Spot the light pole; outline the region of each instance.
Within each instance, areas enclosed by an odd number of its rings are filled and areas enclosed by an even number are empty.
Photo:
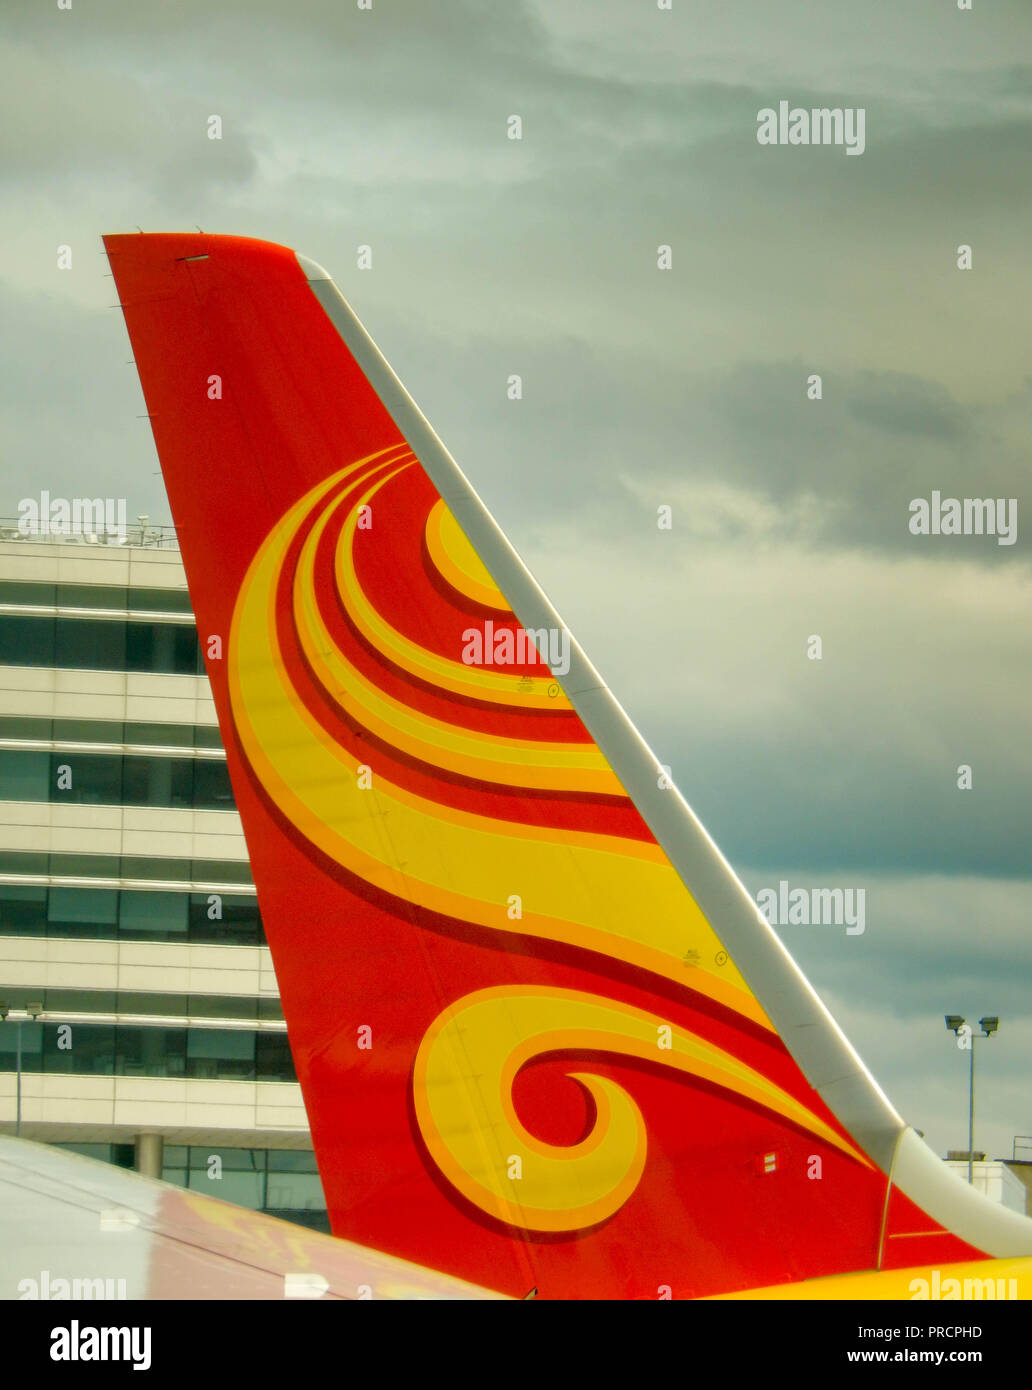
[[[23,1010],[13,1011],[5,1004],[0,1004],[0,1021],[14,1021],[16,1025],[16,1138],[21,1136],[22,1055],[22,1023],[26,1020],[35,1021],[43,1011],[43,1003],[28,1003]]]
[[[945,1015],[946,1029],[953,1032],[958,1036],[958,1046],[964,1047],[960,1036],[966,1037],[969,1051],[969,1126],[968,1179],[969,1185],[973,1185],[973,1143],[974,1121],[975,1046],[976,1035],[961,1015]],[[987,1016],[979,1019],[979,1025],[982,1029],[981,1037],[989,1037],[998,1030],[999,1020],[998,1016]]]

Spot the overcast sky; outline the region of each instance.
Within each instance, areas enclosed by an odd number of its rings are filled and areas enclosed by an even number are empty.
[[[130,514],[170,520],[136,375],[99,237],[109,231],[193,229],[263,237],[297,247],[331,274],[751,891],[789,884],[867,889],[866,931],[785,926],[780,933],[894,1102],[938,1151],[966,1147],[967,1062],[943,1027],[944,1012],[1001,1015],[1000,1034],[980,1050],[977,1145],[1009,1157],[1014,1134],[1032,1135],[1032,744],[1029,739],[1032,338],[1032,11],[1027,0],[907,0],[675,0],[669,12],[646,0],[381,0],[363,12],[350,0],[91,0],[0,0],[2,515],[37,493],[127,496]],[[1018,543],[977,536],[911,536],[908,505],[937,489],[945,496],[1018,498]],[[865,109],[866,150],[757,144],[757,112],[779,104]],[[823,376],[823,400],[807,400],[809,374]],[[524,399],[507,400],[509,374],[522,375]],[[957,270],[958,245],[972,246],[973,269]],[[972,766],[972,790],[957,789],[958,765]],[[57,246],[72,247],[72,269],[57,270]],[[811,633],[822,637],[823,660],[806,658]],[[373,268],[356,269],[360,244],[372,246]],[[656,528],[661,504],[673,507],[672,530]],[[223,140],[207,139],[210,115],[222,117]],[[523,140],[506,138],[512,114],[523,119]],[[659,245],[672,247],[672,269],[657,269]]]

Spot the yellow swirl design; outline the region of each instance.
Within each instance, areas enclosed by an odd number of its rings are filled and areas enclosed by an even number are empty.
[[[378,612],[363,591],[355,569],[353,551],[360,513],[356,507],[350,512],[339,538],[337,550],[337,580],[341,597],[355,626],[372,647],[411,675],[441,689],[469,698],[510,706],[518,703],[529,709],[570,711],[571,707],[564,694],[548,696],[547,690],[552,680],[534,682],[518,702],[514,697],[518,679],[511,673],[463,663],[459,658],[451,659],[429,650],[402,634]],[[366,502],[382,486],[382,482],[370,489]]]
[[[340,709],[390,745],[433,766],[480,780],[516,787],[622,795],[623,789],[594,743],[556,743],[515,739],[463,728],[435,718],[381,691],[356,668],[335,642],[322,617],[315,596],[316,552],[326,527],[346,498],[322,511],[306,539],[300,555],[293,599],[295,623],[300,642],[313,674]],[[358,507],[394,476],[394,471],[374,485],[350,510],[356,516]],[[509,699],[514,699],[510,680]]]
[[[241,750],[268,798],[308,843],[348,872],[410,906],[515,937],[541,939],[615,958],[685,986],[766,1029],[773,1028],[662,849],[654,840],[487,815],[475,794],[436,796],[425,780],[407,780],[398,763],[377,756],[374,745],[355,754],[311,712],[291,673],[326,697],[349,729],[357,725],[394,753],[446,774],[461,773],[478,789],[531,789],[538,793],[625,794],[599,748],[586,740],[551,742],[506,735],[507,706],[529,711],[570,707],[503,672],[466,667],[398,632],[363,591],[355,560],[359,512],[415,461],[402,443],[342,469],[300,498],[268,533],[248,569],[235,604],[227,662],[229,698]],[[643,1116],[622,1086],[590,1072],[569,1072],[591,1095],[597,1116],[588,1138],[568,1148],[544,1144],[524,1128],[512,1105],[512,1086],[521,1067],[545,1053],[574,1049],[659,1063],[675,1074],[715,1085],[867,1164],[863,1155],[805,1104],[733,1055],[683,1028],[671,1027],[669,1048],[657,1044],[663,1018],[570,989],[495,988],[470,995],[445,1009],[427,1031],[415,1060],[413,1087],[418,1123],[431,1156],[454,1186],[487,1215],[538,1232],[571,1232],[606,1220],[630,1197],[642,1176],[647,1147]],[[490,606],[498,591],[442,502],[432,507],[424,531],[429,556],[453,589]],[[329,583],[354,629],[389,663],[418,677],[424,685],[382,687],[337,644],[319,605]],[[425,687],[499,706],[488,732],[421,709]],[[600,813],[576,825],[616,825]],[[374,528],[390,516],[376,503]],[[358,774],[364,764],[373,766],[372,784]],[[516,1159],[522,1176],[508,1175]]]
[[[291,683],[280,647],[275,618],[277,584],[291,543],[310,511],[357,465],[315,487],[286,513],[262,544],[240,588],[231,629],[227,675],[235,725],[245,756],[271,800],[306,839],[334,861],[384,892],[446,916],[516,934],[547,939],[602,952],[687,985],[766,1027],[771,1025],[658,844],[611,835],[504,821],[429,800],[376,774],[370,788],[359,786],[359,760],[334,740],[309,711]],[[512,921],[507,913],[511,896],[520,897],[522,918]],[[299,567],[299,584],[311,578]]]
[[[578,1144],[559,1148],[536,1139],[520,1122],[510,1097],[516,1074],[530,1059],[561,1050],[590,1050],[659,1063],[675,1072],[711,1083],[759,1105],[870,1167],[864,1155],[800,1102],[758,1072],[707,1041],[646,1012],[575,991],[536,986],[487,989],[466,996],[444,1010],[427,1031],[415,1060],[413,1091],[418,1125],[431,1155],[452,1184],[479,1209],[504,1223],[539,1232],[568,1232],[592,1226],[613,1216],[635,1190],[644,1168],[648,1140],[640,1110],[624,1089],[610,1079],[580,1071],[567,1073],[589,1091],[597,1111],[591,1133]]]

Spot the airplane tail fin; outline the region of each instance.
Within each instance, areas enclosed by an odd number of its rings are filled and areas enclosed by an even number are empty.
[[[862,1270],[1032,1253],[1032,1225],[960,1185],[897,1115],[323,270],[285,247],[227,236],[139,234],[105,238],[142,383],[179,540],[335,1233],[510,1294],[576,1298],[702,1296]]]

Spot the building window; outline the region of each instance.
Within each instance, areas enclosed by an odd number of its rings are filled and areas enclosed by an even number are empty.
[[[120,895],[119,918],[119,931],[121,935],[146,940],[186,940],[189,930],[188,907],[188,894],[173,892],[123,891]]]
[[[202,674],[204,669],[195,627],[180,624],[133,622],[128,624],[125,669],[130,671],[179,674]]]
[[[70,1023],[22,1023],[22,1070],[50,1074],[108,1075],[295,1082],[296,1078],[286,1034],[264,1034],[245,1029],[217,1029]],[[0,1022],[0,1071],[11,1072],[16,1069],[16,1022]],[[273,1048],[258,1046],[272,1041],[278,1045]]]
[[[196,628],[192,624],[78,617],[26,616],[0,613],[0,652],[6,665],[200,675],[204,669]]]
[[[262,1210],[266,1203],[266,1150],[260,1150],[190,1146],[187,1187],[254,1210]]]
[[[311,1150],[237,1149],[224,1147],[165,1145],[162,1177],[166,1181],[256,1210],[260,1210],[311,1228],[330,1232],[326,1204],[314,1154]]]
[[[53,802],[59,804],[148,806],[178,809],[230,810],[235,807],[226,763],[222,760],[109,753],[52,752],[0,749],[0,800]]]
[[[44,1024],[43,1029],[43,1072],[51,1074],[112,1075],[115,1070],[115,1027],[111,1025],[85,1024],[66,1025]]]
[[[108,939],[117,937],[119,893],[114,889],[99,889],[55,887],[48,890],[47,921],[47,936],[72,937],[87,936],[94,939]]]
[[[162,1179],[175,1185],[328,1233],[330,1229],[325,1199],[314,1153],[309,1149],[296,1150],[239,1148],[220,1146],[164,1144]],[[134,1168],[135,1150],[133,1143],[58,1143],[55,1147],[128,1168]]]
[[[64,669],[126,670],[126,623],[122,621],[57,618],[56,623],[56,634],[54,666]],[[11,649],[11,656],[18,657],[18,649]]]
[[[55,663],[55,643],[56,619],[52,617],[28,617],[8,615],[0,615],[0,651],[5,665],[53,667]]]
[[[156,890],[0,884],[0,935],[30,935],[102,940],[120,938],[125,940],[209,944],[265,945],[265,936],[256,898],[252,895]],[[115,861],[110,876],[117,877],[119,865]],[[37,870],[45,875],[47,868],[45,861]]]
[[[129,609],[162,612],[192,612],[189,594],[186,589],[151,589],[138,587],[127,589],[127,605]]]
[[[49,793],[46,799],[58,803],[108,805],[118,806],[122,801],[122,778],[123,758],[117,754],[87,754],[57,752],[47,755],[50,762]]]
[[[219,730],[216,725],[203,725],[93,719],[45,718],[20,715],[0,715],[0,738],[21,741],[110,745],[123,743],[183,749],[193,748],[220,751],[223,747]]]
[[[19,750],[0,750],[0,800],[45,802],[50,799],[49,776],[49,755],[45,753]]]
[[[51,741],[54,721],[49,719],[29,716],[5,716],[0,716],[0,737],[14,740]]]
[[[207,894],[189,894],[189,940],[199,942],[241,944],[265,944],[265,936],[256,898],[233,895]]]
[[[162,757],[131,756],[124,760],[122,802],[126,805],[149,806],[188,809],[193,806],[193,771],[192,760]]]
[[[118,1075],[148,1077],[182,1077],[186,1074],[187,1030],[183,1028],[167,1028],[147,1026],[131,1027],[116,1027],[117,1064],[116,1069]]]
[[[108,1163],[126,1169],[133,1169],[135,1165],[135,1145],[131,1143],[92,1143],[62,1142],[51,1146]]]
[[[287,1035],[283,1033],[257,1033],[256,1038],[256,1063],[258,1080],[288,1081],[297,1079]]]
[[[21,1028],[21,1068],[24,1073],[37,1073],[45,1070],[43,1059],[43,1023],[18,1022],[0,1020],[0,1071],[15,1072],[17,1064],[18,1029]]]
[[[216,809],[233,809],[235,805],[226,763],[220,760],[206,759],[198,759],[192,762],[193,774],[192,798],[195,806]]]
[[[192,1028],[187,1031],[187,1075],[193,1078],[209,1079],[256,1080],[255,1061],[256,1034],[252,1032],[240,1030]]]
[[[0,585],[0,603],[11,605],[86,608],[114,611],[130,610],[171,613],[187,613],[192,612],[188,592],[185,588],[173,589],[66,583],[54,584],[8,580],[1,580]]]
[[[50,854],[40,853],[33,856],[34,866],[17,869],[13,867],[4,868],[4,872],[15,872],[45,874],[56,877],[113,879],[126,876],[120,872],[121,859],[117,855],[60,853]],[[0,865],[6,864],[6,856],[0,852]]]
[[[47,903],[48,889],[30,885],[0,885],[0,933],[7,935],[25,934],[34,935],[45,935],[47,928]]]
[[[13,605],[54,607],[56,601],[56,584],[2,580],[0,584],[0,603]]]
[[[313,1151],[271,1150],[268,1154],[268,1166],[266,1207],[277,1212],[304,1210],[314,1211],[325,1210],[325,1199]]]
[[[224,1019],[236,1022],[283,1021],[282,1008],[278,997],[162,992],[150,990],[113,990],[46,986],[42,989],[18,986],[4,988],[3,996],[9,1007],[23,1010],[31,1000],[39,1000],[47,1017],[56,1022],[70,1015],[86,1016],[113,1015],[155,1016],[155,1025],[171,1018],[185,1021],[187,1017],[201,1021]]]

